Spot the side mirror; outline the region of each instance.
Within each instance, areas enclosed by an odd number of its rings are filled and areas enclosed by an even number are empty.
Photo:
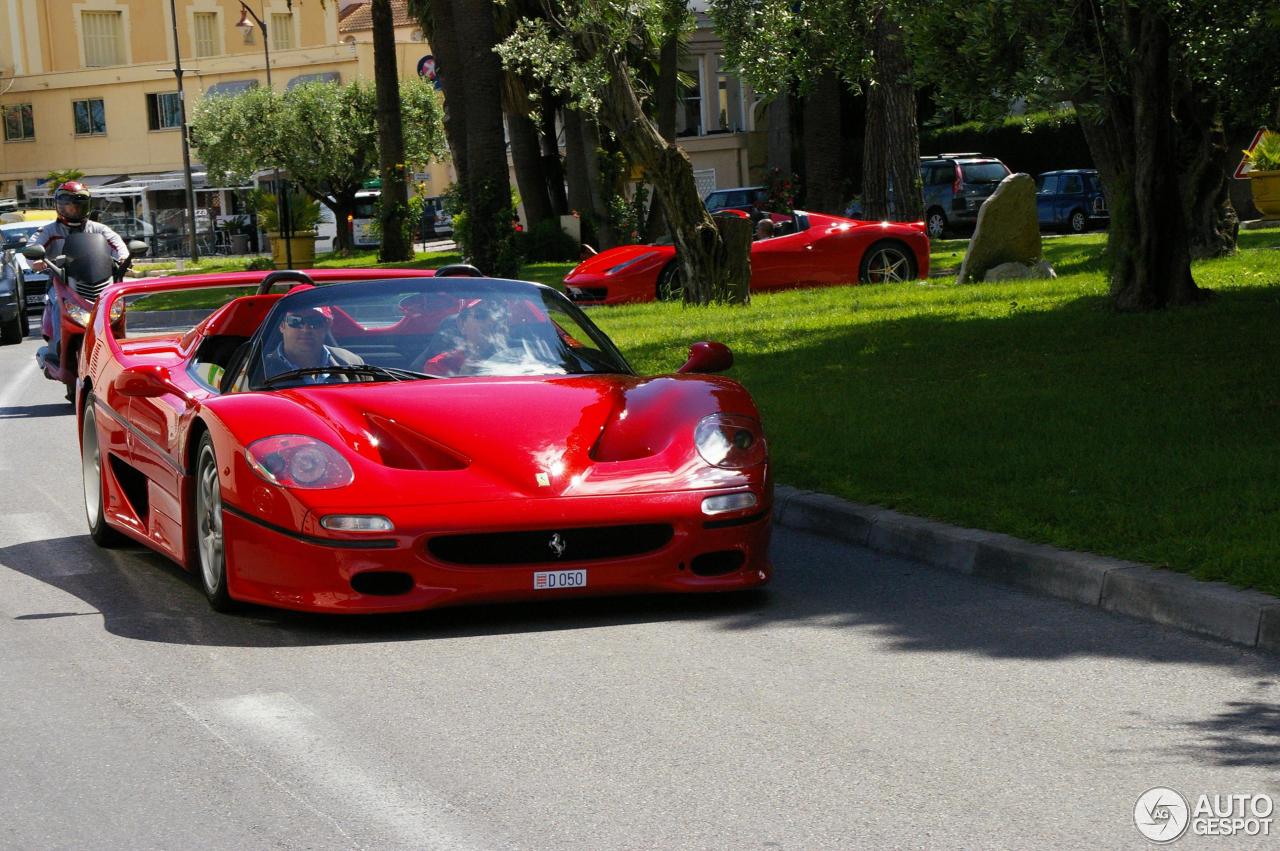
[[[149,250],[149,246],[144,242],[135,239],[128,242],[127,247],[131,255],[138,256],[143,256],[147,254]]]
[[[44,259],[46,255],[45,247],[41,245],[26,245],[21,249],[21,253],[29,260],[35,261]]]
[[[702,373],[706,374],[722,372],[733,366],[733,356],[731,350],[722,343],[705,341],[694,344],[690,347],[688,361],[678,369],[678,373]]]
[[[125,368],[115,379],[112,384],[114,390],[122,396],[140,398],[154,398],[175,392],[169,381],[169,374],[166,368],[153,365]]]

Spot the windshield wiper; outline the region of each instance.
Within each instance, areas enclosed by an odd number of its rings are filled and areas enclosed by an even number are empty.
[[[274,375],[264,381],[262,387],[268,387],[287,381],[308,376],[329,374],[359,376],[365,376],[396,381],[435,378],[436,376],[404,369],[383,367],[371,364],[347,364],[298,368]]]

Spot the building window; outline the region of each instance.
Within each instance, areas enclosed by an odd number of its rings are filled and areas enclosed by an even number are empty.
[[[725,70],[723,57],[717,57],[717,88],[718,96],[715,132],[739,132],[746,129],[743,108],[743,85],[739,78]]]
[[[13,141],[34,139],[34,128],[32,108],[31,104],[21,104],[3,107],[4,127],[5,141]]]
[[[104,101],[101,99],[73,100],[75,131],[76,135],[106,135],[106,128]]]
[[[84,45],[85,67],[105,67],[125,64],[122,22],[122,13],[117,11],[85,11],[80,14]]]
[[[679,88],[676,122],[676,135],[680,137],[697,136],[703,135],[702,108],[702,61],[700,57],[687,57],[679,66],[681,81]],[[684,78],[688,78],[688,85],[684,84]]]
[[[218,16],[216,12],[197,12],[193,14],[194,34],[194,52],[196,57],[205,57],[218,55],[219,51],[218,26]]]
[[[275,50],[287,50],[294,48],[293,33],[293,16],[289,14],[279,14],[273,13],[270,17],[269,31],[271,36],[271,48]]]
[[[153,130],[162,130],[180,127],[182,123],[181,101],[177,92],[167,92],[165,93],[151,93],[147,95],[147,104],[149,128]]]

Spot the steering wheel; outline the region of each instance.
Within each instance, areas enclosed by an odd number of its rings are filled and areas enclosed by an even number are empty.
[[[305,273],[294,270],[278,270],[270,273],[261,281],[256,291],[257,295],[268,294],[275,283],[281,281],[290,281],[315,286],[314,280]]]
[[[459,263],[443,266],[435,271],[435,277],[473,277],[482,278],[486,276],[477,268],[469,264]]]

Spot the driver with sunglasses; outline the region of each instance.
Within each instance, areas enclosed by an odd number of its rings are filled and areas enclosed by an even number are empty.
[[[278,327],[281,337],[279,345],[264,357],[264,373],[268,377],[297,369],[327,366],[357,365],[365,363],[359,356],[345,349],[326,344],[332,324],[332,309],[325,307],[289,309]],[[322,373],[303,377],[303,383],[321,383],[342,382],[348,380],[344,375]]]

